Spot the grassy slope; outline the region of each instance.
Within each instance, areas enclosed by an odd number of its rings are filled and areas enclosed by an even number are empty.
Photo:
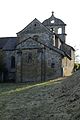
[[[51,81],[34,85],[20,84],[0,84],[0,120],[80,120],[80,79],[80,71],[70,77],[63,79],[56,79],[55,81]]]

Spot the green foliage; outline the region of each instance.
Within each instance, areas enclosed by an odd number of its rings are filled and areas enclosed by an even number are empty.
[[[80,69],[80,63],[74,63],[74,71],[76,71]]]

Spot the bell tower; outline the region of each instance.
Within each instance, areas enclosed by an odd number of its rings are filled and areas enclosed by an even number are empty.
[[[51,17],[47,19],[44,21],[43,20],[43,25],[45,25],[49,30],[50,28],[50,32],[51,31],[59,36],[59,37],[65,44],[66,38],[65,27],[66,25],[63,21],[59,19],[54,16],[54,12],[52,10],[52,14]]]

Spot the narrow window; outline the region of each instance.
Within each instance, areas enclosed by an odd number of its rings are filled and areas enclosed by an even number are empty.
[[[58,30],[58,34],[62,34],[62,28],[59,28]]]
[[[36,24],[33,25],[36,27]]]
[[[55,36],[55,47],[59,48],[58,47],[58,38],[59,37]]]
[[[11,56],[11,68],[15,68],[15,57],[13,56]]]
[[[51,68],[54,68],[54,65],[56,64],[52,63],[51,64]]]
[[[55,36],[54,34],[52,38],[53,40],[53,46],[55,46]]]
[[[28,56],[28,63],[32,63],[32,53],[29,53]]]

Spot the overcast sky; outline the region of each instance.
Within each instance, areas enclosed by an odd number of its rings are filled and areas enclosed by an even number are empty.
[[[77,50],[78,48],[79,50],[80,42],[80,36],[79,38],[80,30],[80,0],[0,0],[0,37],[7,37],[16,36],[16,33],[23,29],[26,26],[35,18],[37,18],[40,22],[44,22],[43,21],[51,16],[51,12],[54,11],[54,16],[62,20],[67,24],[66,29],[67,38],[66,36],[66,42],[74,47],[75,45]],[[78,49],[77,54],[80,54],[79,51]]]

